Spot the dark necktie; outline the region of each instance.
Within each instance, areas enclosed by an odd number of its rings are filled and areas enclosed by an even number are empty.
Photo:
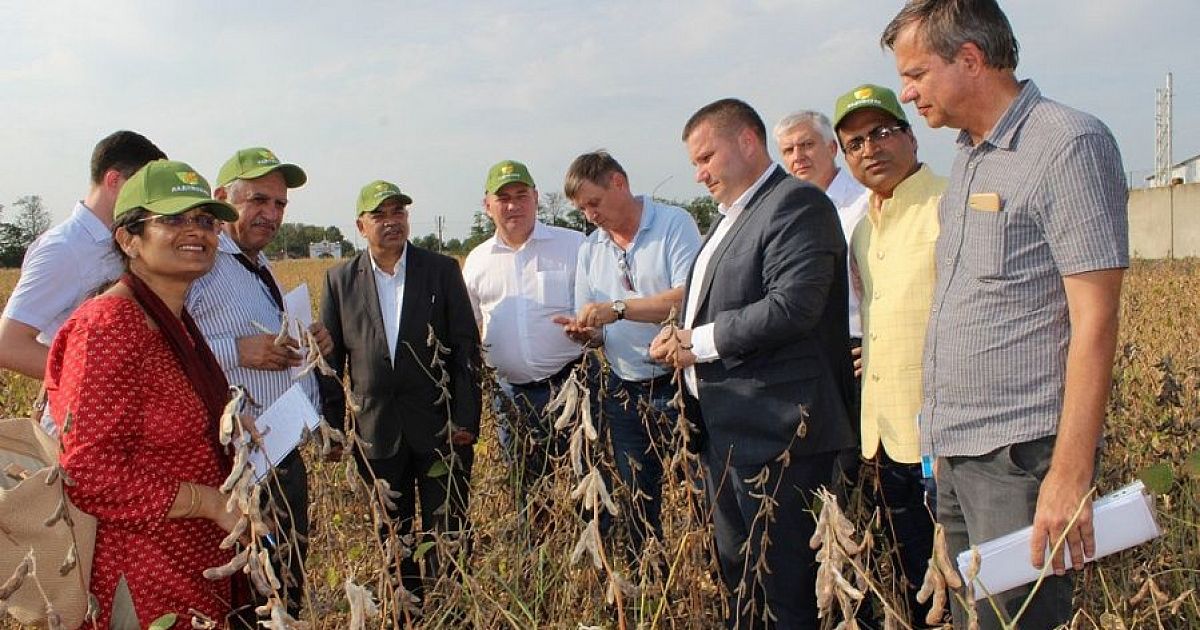
[[[234,256],[245,268],[258,277],[259,280],[264,284],[278,308],[282,311],[285,310],[281,293],[274,279],[268,270],[265,265],[257,265],[253,262],[243,253],[239,253]]]

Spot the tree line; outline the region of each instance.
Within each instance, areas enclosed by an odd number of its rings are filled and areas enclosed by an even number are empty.
[[[444,242],[440,241],[437,234],[431,233],[424,236],[412,238],[412,242],[420,247],[458,256],[464,256],[494,234],[494,225],[483,211],[475,211],[468,235],[465,239],[452,238]],[[538,210],[538,219],[543,223],[589,233],[595,228],[586,221],[581,211],[570,203],[561,193],[552,192],[541,195]],[[706,233],[716,217],[717,205],[711,196],[705,195],[686,201],[655,197],[656,201],[683,208],[693,216],[702,234]]]
[[[17,199],[10,210],[0,203],[0,267],[19,267],[28,248],[38,236],[51,227],[51,215],[38,195],[29,195]],[[283,223],[273,240],[264,250],[268,257],[308,258],[310,243],[327,241],[341,244],[344,257],[352,255],[357,250],[337,227],[311,225],[300,223]],[[466,239],[452,238],[443,243],[435,233],[411,239],[418,246],[452,255],[462,256],[494,234],[494,225],[482,211],[476,211]],[[580,212],[561,193],[551,192],[541,196],[537,216],[543,223],[589,233],[594,229]],[[696,221],[702,233],[706,233],[717,214],[717,203],[709,196],[702,196],[686,201],[663,198],[655,198],[660,202],[681,207],[688,211]]]
[[[0,203],[0,267],[19,267],[29,246],[45,231],[51,226],[51,214],[46,210],[40,195],[29,195],[18,198],[13,204],[13,208],[8,209]]]

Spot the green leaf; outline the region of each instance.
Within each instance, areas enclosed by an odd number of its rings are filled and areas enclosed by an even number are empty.
[[[167,630],[173,626],[176,622],[177,618],[176,614],[172,613],[167,614],[162,616],[155,620],[148,626],[147,630]]]
[[[450,471],[448,466],[442,459],[434,462],[427,473],[427,476],[431,478],[435,478],[448,475]]]
[[[1187,458],[1187,469],[1194,476],[1200,477],[1200,451],[1195,451]]]
[[[435,546],[435,543],[431,541],[420,543],[413,555],[413,560],[420,561],[426,553]]]
[[[355,561],[362,557],[365,551],[364,547],[361,543],[357,543],[350,548],[348,552],[348,556],[351,561]]]
[[[343,519],[341,513],[335,513],[332,518],[332,525],[335,527],[339,527],[343,524]]]
[[[1138,476],[1142,481],[1150,492],[1161,495],[1169,492],[1174,483],[1174,471],[1167,462],[1160,462],[1141,471]]]
[[[337,589],[340,583],[340,579],[337,570],[332,565],[326,568],[325,577],[325,581],[329,589]]]

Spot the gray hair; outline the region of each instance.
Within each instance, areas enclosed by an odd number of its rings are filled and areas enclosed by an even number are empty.
[[[986,65],[999,70],[1016,70],[1019,58],[1019,47],[1010,23],[995,0],[910,0],[887,26],[881,36],[881,46],[892,50],[901,31],[914,24],[922,42],[946,62],[952,63],[961,47],[967,43],[974,43],[981,51]]]
[[[774,127],[774,134],[777,138],[785,133],[802,124],[809,124],[820,134],[826,143],[836,142],[836,138],[829,118],[821,112],[810,110],[801,110],[783,117]]]

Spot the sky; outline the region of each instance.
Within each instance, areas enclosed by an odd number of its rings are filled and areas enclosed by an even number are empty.
[[[566,167],[580,153],[605,147],[624,165],[635,191],[684,200],[707,194],[695,180],[679,133],[690,113],[719,97],[739,97],[754,106],[769,126],[796,109],[830,111],[837,96],[864,82],[898,87],[893,57],[877,45],[880,33],[902,2],[878,0],[776,0],[439,2],[218,2],[115,0],[90,3],[0,0],[0,204],[7,206],[0,220],[9,220],[15,199],[39,194],[59,222],[88,191],[88,159],[95,142],[115,129],[134,129],[210,178],[239,147],[265,146],[308,171],[309,184],[292,192],[286,221],[337,226],[354,240],[354,203],[360,186],[378,178],[395,182],[414,199],[410,220],[414,237],[433,232],[437,215],[444,216],[446,237],[464,237],[480,205],[487,168],[502,158],[527,163],[542,193],[560,191]],[[1021,44],[1019,78],[1033,78],[1045,95],[1098,116],[1112,128],[1128,170],[1142,177],[1154,166],[1155,90],[1175,73],[1174,161],[1200,153],[1200,116],[1192,105],[1200,96],[1200,65],[1193,62],[1200,3],[1190,0],[1001,0]],[[929,129],[908,106],[923,160],[945,175],[953,159],[954,131]]]

